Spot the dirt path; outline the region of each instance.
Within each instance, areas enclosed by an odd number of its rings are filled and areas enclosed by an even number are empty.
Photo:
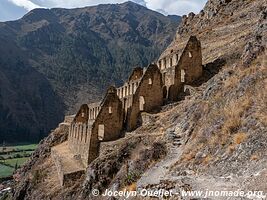
[[[180,135],[175,134],[175,132],[171,132],[172,138],[173,140],[168,153],[167,157],[165,158],[147,171],[143,175],[139,180],[137,183],[137,187],[140,188],[144,188],[148,186],[149,185],[154,185],[159,184],[161,180],[165,180],[169,171],[169,168],[179,160],[182,152],[181,148],[182,143],[182,139]]]

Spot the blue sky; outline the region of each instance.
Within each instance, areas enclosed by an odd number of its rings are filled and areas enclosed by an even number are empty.
[[[17,19],[21,17],[29,11],[35,8],[43,7],[46,8],[60,7],[65,8],[71,8],[82,7],[100,4],[111,3],[121,3],[126,1],[124,0],[104,0],[98,1],[100,0],[0,0],[0,21],[4,21],[13,20]],[[172,14],[179,15],[188,14],[189,12],[193,12],[198,13],[204,6],[207,0],[131,0],[149,8],[153,10],[159,11],[165,14]]]

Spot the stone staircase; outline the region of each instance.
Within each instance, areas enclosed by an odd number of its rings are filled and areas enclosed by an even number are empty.
[[[178,161],[181,155],[182,151],[181,149],[183,144],[183,137],[175,132],[174,129],[168,129],[166,132],[166,137],[168,141],[168,155],[162,160],[146,172],[142,176],[137,183],[137,188],[139,189],[143,188],[147,188],[153,185],[157,185],[169,178],[168,177],[169,168]]]

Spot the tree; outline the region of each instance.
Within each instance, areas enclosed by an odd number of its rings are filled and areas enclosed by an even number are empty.
[[[6,145],[5,141],[3,141],[2,146],[2,151],[3,153],[6,149]]]
[[[16,163],[14,169],[16,170],[14,170],[15,172],[18,168],[18,160],[16,160]]]

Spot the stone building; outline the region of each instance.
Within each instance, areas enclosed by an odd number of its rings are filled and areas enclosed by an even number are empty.
[[[138,125],[138,121],[140,117],[140,112],[150,112],[161,107],[163,103],[163,96],[162,89],[163,85],[162,80],[162,76],[159,69],[156,64],[152,64],[145,68],[135,68],[132,73],[127,82],[121,87],[117,89],[117,93],[119,97],[123,104],[124,114],[124,120],[125,128],[129,131],[135,129]],[[154,97],[157,96],[157,98]]]
[[[195,36],[191,36],[188,41],[188,42],[182,52],[175,52],[171,50],[169,55],[159,59],[158,64],[162,74],[164,87],[163,88],[164,99],[171,101],[177,101],[179,98],[179,94],[183,91],[184,85],[189,85],[193,84],[196,80],[202,76],[202,59],[201,44],[199,40]]]
[[[125,122],[127,114],[128,109],[132,106],[133,98],[134,95],[137,89],[138,88],[144,73],[145,69],[138,67],[139,68],[135,68],[129,78],[124,84],[124,85],[118,88],[117,89],[117,94],[123,105],[124,115],[124,119],[123,121]]]
[[[158,111],[163,104],[164,100],[171,101],[175,101],[179,99],[179,94],[183,92],[183,88],[188,85],[192,85],[198,78],[202,76],[202,57],[200,41],[192,35],[182,52],[175,52],[171,51],[169,55],[159,59],[158,64],[151,64],[146,68],[135,68],[127,81],[120,88],[111,87],[109,88],[103,101],[91,104],[86,104],[82,105],[77,113],[71,120],[67,142],[65,142],[53,148],[51,153],[58,171],[60,181],[62,185],[67,184],[72,179],[79,178],[84,172],[86,167],[99,156],[101,142],[114,141],[124,136],[122,134],[124,130],[130,131],[135,129],[140,125],[141,113],[148,113]]]
[[[118,97],[116,93],[116,88],[110,87],[103,101],[98,103],[90,104],[83,104],[71,124],[69,134],[68,141],[70,150],[76,155],[80,156],[85,167],[98,156],[99,148],[99,142],[104,141],[110,141],[115,140],[119,138],[123,127],[123,116],[122,103]]]
[[[82,105],[70,125],[67,143],[66,142],[52,148],[51,153],[58,171],[60,182],[63,185],[70,181],[69,179],[79,178],[81,174],[85,171],[85,169],[92,161],[98,157],[99,152],[100,142],[116,140],[121,137],[121,132],[123,128],[123,112],[122,103],[116,93],[117,91],[115,87],[110,87],[108,90],[106,95],[102,102]]]
[[[138,127],[141,114],[141,112],[151,112],[159,109],[163,104],[163,93],[162,89],[163,85],[162,79],[162,75],[157,65],[153,64],[152,64],[148,66],[148,67],[144,72],[144,73],[134,94],[132,95],[130,103],[127,106],[127,112],[125,113],[126,117],[126,122],[125,126],[128,131],[134,130],[134,129]]]

